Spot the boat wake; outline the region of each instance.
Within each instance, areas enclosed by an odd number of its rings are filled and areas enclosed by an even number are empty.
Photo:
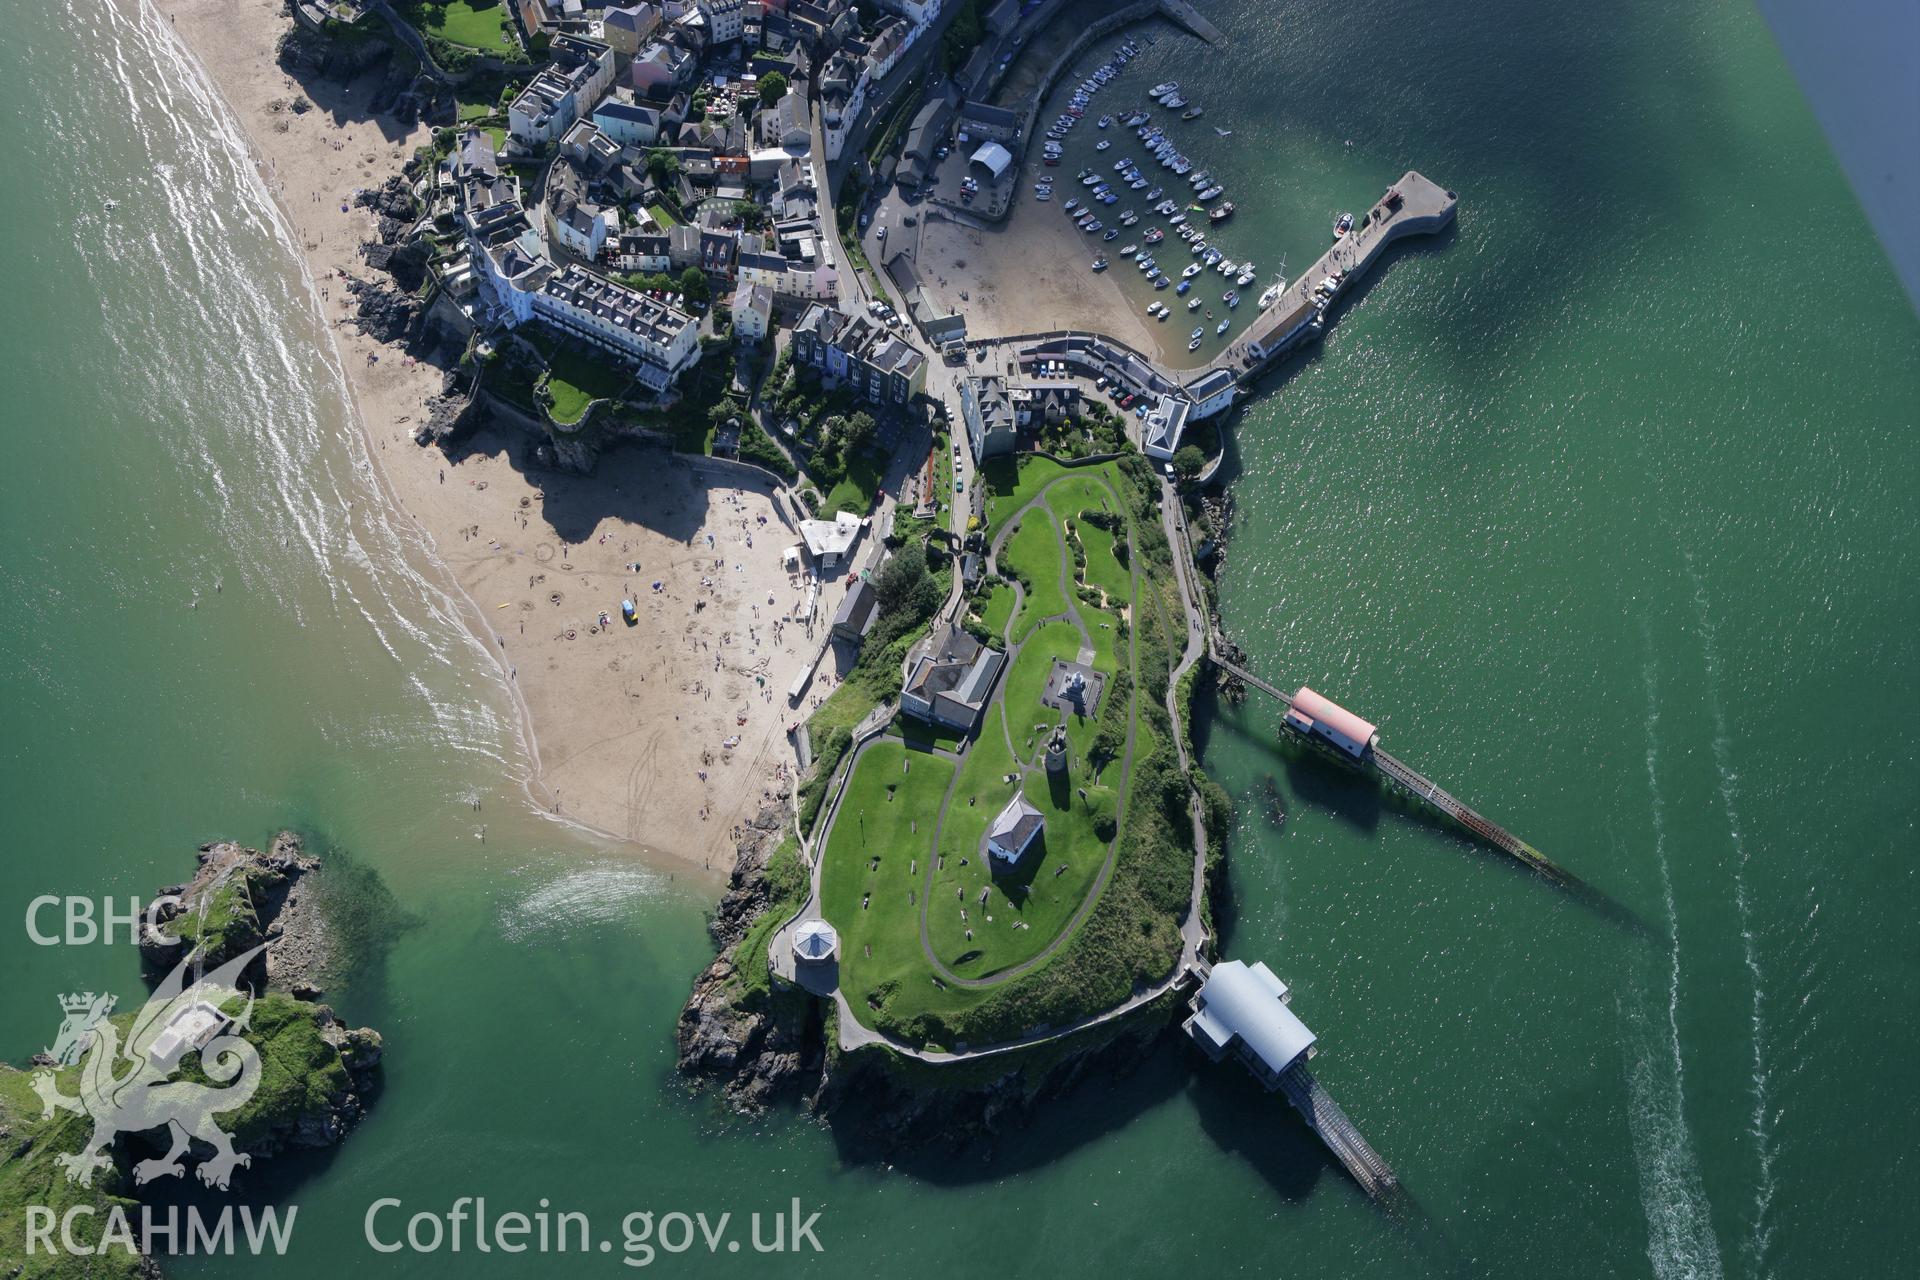
[[[1706,679],[1705,690],[1712,730],[1711,748],[1717,775],[1717,787],[1734,851],[1733,890],[1744,964],[1750,977],[1752,993],[1749,1014],[1752,1051],[1751,1064],[1749,1132],[1755,1144],[1758,1172],[1749,1237],[1743,1247],[1756,1274],[1762,1274],[1771,1235],[1770,1210],[1776,1193],[1774,1125],[1777,1119],[1771,1101],[1772,1074],[1767,1054],[1768,1011],[1746,875],[1749,853],[1738,811],[1739,775],[1732,761],[1731,740],[1720,695],[1720,662],[1716,633],[1704,584],[1695,567],[1691,551],[1681,546],[1699,628]]]
[[[1650,658],[1645,667],[1647,746],[1645,759],[1654,837],[1654,850],[1668,930],[1665,1027],[1656,1027],[1658,975],[1647,972],[1622,1002],[1621,1013],[1630,1033],[1621,1041],[1628,1060],[1629,1122],[1648,1233],[1648,1254],[1654,1275],[1662,1280],[1716,1280],[1724,1274],[1719,1244],[1712,1227],[1710,1209],[1685,1113],[1683,1056],[1678,1021],[1681,961],[1677,911],[1667,847],[1665,805],[1660,786],[1659,702],[1656,670]]]

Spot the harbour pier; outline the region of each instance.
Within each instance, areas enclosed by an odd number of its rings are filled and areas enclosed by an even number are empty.
[[[1438,233],[1456,217],[1457,194],[1410,170],[1375,202],[1312,266],[1298,276],[1270,306],[1205,369],[1185,379],[1190,383],[1222,370],[1243,384],[1277,359],[1324,332],[1326,310],[1375,265],[1390,244],[1406,235]]]

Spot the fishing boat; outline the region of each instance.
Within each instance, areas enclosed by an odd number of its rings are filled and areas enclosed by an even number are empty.
[[[1171,283],[1170,278],[1163,273],[1157,273],[1152,280],[1153,287],[1157,290],[1163,290],[1169,287]]]
[[[1197,295],[1189,298],[1187,305],[1187,309],[1191,312],[1199,309],[1202,304],[1200,299]]]
[[[1159,186],[1155,186],[1145,194],[1144,199],[1150,201],[1157,201],[1162,198],[1164,192],[1164,188]]]
[[[1174,226],[1178,226],[1182,224],[1186,221],[1186,215],[1183,213],[1175,213],[1169,220],[1169,225]]]
[[[1131,226],[1137,223],[1140,215],[1130,210],[1124,213],[1120,216],[1119,221],[1122,225]]]
[[[1235,284],[1243,289],[1254,284],[1256,274],[1251,263],[1245,265],[1235,279]]]
[[[1096,151],[1104,152],[1110,148],[1112,144],[1110,139],[1102,139],[1096,145]]]
[[[1102,230],[1103,225],[1097,218],[1089,221],[1084,225],[1083,230],[1090,234]]]
[[[1190,352],[1198,349],[1202,342],[1202,338],[1196,336],[1189,340],[1188,349]]]
[[[1213,200],[1224,193],[1224,188],[1217,184],[1208,187],[1200,192],[1198,198],[1203,202]]]
[[[1138,251],[1138,246],[1134,244],[1121,247],[1118,251],[1122,258],[1131,259],[1135,257]]]
[[[1197,341],[1204,335],[1204,326],[1196,326],[1190,335],[1190,338]]]
[[[1354,219],[1350,211],[1341,214],[1335,224],[1333,236],[1337,239],[1342,237],[1352,229]]]
[[[1160,243],[1165,237],[1165,232],[1161,229],[1156,227],[1151,229],[1143,238],[1145,244],[1151,245]]]
[[[1195,106],[1182,113],[1182,120],[1193,120],[1201,117],[1203,113],[1203,107]]]
[[[1215,329],[1216,335],[1224,335],[1228,330],[1230,326],[1230,319],[1222,318]]]
[[[1109,127],[1113,121],[1113,117],[1109,114],[1105,114],[1100,117],[1096,123],[1098,128],[1105,129]]]
[[[1176,92],[1161,99],[1162,105],[1169,109],[1178,110],[1188,106],[1188,99]]]
[[[1226,201],[1209,211],[1207,215],[1210,223],[1218,224],[1232,217],[1235,211],[1235,205],[1230,201]]]
[[[1109,264],[1108,258],[1103,253],[1094,259],[1089,268],[1096,273],[1106,270]]]
[[[1191,264],[1184,268],[1182,273],[1183,279],[1189,279],[1198,274],[1203,269],[1200,263],[1196,262]]]
[[[1216,126],[1215,131],[1217,135],[1223,138],[1228,137],[1232,135],[1232,130],[1220,128]]]
[[[1230,308],[1236,308],[1240,304],[1241,298],[1237,291],[1229,291],[1223,295],[1223,302]]]
[[[1177,81],[1168,81],[1155,86],[1149,92],[1149,96],[1157,101],[1172,93],[1177,93],[1180,87]]]
[[[1068,198],[1063,205],[1063,210],[1071,214],[1079,207],[1080,203],[1079,198]]]
[[[1116,227],[1105,229],[1102,238],[1106,241],[1111,241],[1117,238],[1120,233],[1120,229]]]
[[[1191,278],[1182,278],[1175,287],[1175,293],[1183,295],[1191,291],[1192,283]]]

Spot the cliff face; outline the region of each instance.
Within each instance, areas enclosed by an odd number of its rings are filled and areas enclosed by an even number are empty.
[[[690,1076],[720,1085],[729,1104],[743,1112],[758,1112],[777,1101],[794,1099],[812,1092],[820,1079],[823,1056],[819,1013],[803,993],[772,989],[764,976],[740,971],[738,952],[745,937],[769,912],[783,916],[798,904],[791,895],[804,892],[804,878],[796,885],[790,868],[777,876],[768,870],[779,850],[787,806],[782,801],[765,807],[750,823],[738,846],[727,888],[708,926],[721,952],[697,980],[678,1021],[679,1070]],[[756,950],[750,963],[764,964],[764,953]]]

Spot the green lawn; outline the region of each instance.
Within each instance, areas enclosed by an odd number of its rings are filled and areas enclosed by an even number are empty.
[[[1076,519],[1076,529],[1081,543],[1085,550],[1087,563],[1082,577],[1086,584],[1103,591],[1111,602],[1124,605],[1131,596],[1130,574],[1120,563],[1115,553],[1115,534]]]
[[[1036,510],[1025,517],[1003,546],[999,558],[1001,567],[1025,580],[1025,596],[1011,633],[1014,640],[1020,640],[1041,619],[1065,613],[1068,603],[1060,588],[1061,552],[1057,531],[1044,512]]]
[[[1160,976],[1180,945],[1176,923],[1192,855],[1181,845],[1185,828],[1159,812],[1168,765],[1154,753],[1164,719],[1152,681],[1166,672],[1148,661],[1163,642],[1151,598],[1114,555],[1114,537],[1079,519],[1088,508],[1132,514],[1126,477],[1109,466],[1069,471],[1044,460],[1028,460],[1025,469],[1003,473],[993,501],[1002,520],[1058,480],[1045,505],[1008,537],[1001,560],[1036,583],[1027,609],[1012,619],[1012,590],[998,585],[979,599],[978,612],[990,627],[1030,631],[960,764],[891,738],[868,749],[824,848],[823,909],[843,934],[842,981],[857,1018],[869,1025],[935,1048],[1000,1039],[1122,999],[1132,984]],[[1059,782],[1033,763],[1062,716],[1038,702],[1055,658],[1076,658],[1082,633],[1069,622],[1038,623],[1040,617],[1066,610],[1060,591],[1061,550],[1049,514],[1075,521],[1088,564],[1074,579],[1106,589],[1114,609],[1078,605],[1101,670],[1112,675],[1137,658],[1146,682],[1131,694],[1109,683],[1100,720],[1069,720],[1069,769]],[[982,835],[1017,786],[1047,817],[1045,834],[1018,867],[995,876],[979,853]],[[990,977],[1031,961],[1053,945],[1090,895],[1117,831],[1120,790],[1130,792],[1112,885],[1094,902],[1085,927],[1030,974],[982,988],[954,987],[929,970],[919,931],[947,969],[969,980]],[[1129,775],[1111,766],[1096,779],[1087,760],[1103,719],[1110,734],[1133,724],[1137,745]],[[815,736],[870,706],[840,710],[831,701],[813,721]],[[949,781],[954,793],[933,848],[933,825]],[[1121,608],[1148,631],[1129,646]],[[920,746],[947,745],[953,737],[914,734]]]
[[[1018,459],[1012,456],[999,456],[988,460],[978,475],[988,494],[986,514],[989,537],[1014,512],[1035,496],[1050,481],[1067,473],[1068,469],[1048,459],[1030,456]]]
[[[657,203],[647,206],[647,212],[662,230],[669,230],[678,225],[677,221],[663,205]]]
[[[842,510],[863,516],[871,511],[883,477],[885,458],[877,456],[870,450],[848,461],[845,474],[824,496],[818,518],[829,519]]]
[[[489,53],[497,53],[512,44],[510,15],[504,0],[420,0],[403,7],[405,16],[427,34]]]
[[[1106,844],[1097,837],[1096,824],[1113,819],[1114,796],[1108,787],[1088,787],[1087,801],[1080,800],[1071,770],[1056,791],[1043,769],[1027,777],[1021,790],[1046,816],[1046,829],[1017,867],[994,872],[979,850],[986,828],[1012,796],[1015,787],[1004,780],[1013,765],[996,722],[992,721],[965,767],[941,836],[939,864],[926,915],[932,949],[955,974],[970,978],[987,976],[1031,959],[1053,942],[1088,894],[1106,855]]]
[[[991,634],[998,638],[1004,636],[1006,625],[1011,619],[1015,593],[1011,586],[1001,583],[990,588],[982,599],[976,600],[975,609]]]
[[[842,936],[840,983],[863,1020],[897,996],[930,991],[932,979],[920,949],[918,892],[932,848],[934,818],[955,766],[945,758],[910,750],[895,739],[880,739],[861,756],[823,852],[822,911]]]
[[[617,397],[632,383],[631,375],[623,368],[604,357],[593,355],[566,344],[553,343],[547,352],[549,367],[548,386],[553,398],[552,416],[555,422],[565,425],[578,422],[592,400]]]

